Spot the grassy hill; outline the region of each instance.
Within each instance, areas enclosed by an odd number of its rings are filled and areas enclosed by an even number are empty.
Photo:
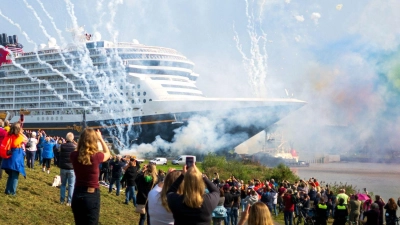
[[[75,224],[71,207],[59,204],[59,188],[52,187],[54,176],[59,174],[59,168],[53,167],[50,174],[42,172],[38,165],[34,170],[27,169],[27,178],[25,179],[20,175],[18,187],[16,196],[10,196],[4,194],[5,187],[8,175],[3,171],[3,177],[0,181],[0,208],[2,211],[0,214],[0,224],[12,224],[14,225],[21,224],[25,225],[30,224],[56,224],[60,225]],[[137,224],[139,219],[139,214],[135,213],[133,203],[129,205],[124,205],[125,193],[122,191],[120,196],[115,196],[115,191],[110,195],[107,188],[101,186],[101,201],[100,224]]]

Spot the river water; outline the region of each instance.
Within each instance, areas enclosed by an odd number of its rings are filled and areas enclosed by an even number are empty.
[[[355,185],[356,189],[363,193],[363,188],[367,188],[367,191],[371,191],[375,194],[380,194],[386,203],[391,196],[396,200],[400,195],[400,164],[361,163],[356,163],[350,162],[346,163],[339,163],[313,164],[308,167],[291,168],[300,178],[308,180],[309,178],[314,177],[320,182],[330,183],[339,182]]]

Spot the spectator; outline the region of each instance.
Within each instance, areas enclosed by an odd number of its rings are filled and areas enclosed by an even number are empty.
[[[43,166],[42,171],[45,172],[47,167],[47,172],[49,175],[50,171],[51,163],[51,159],[54,158],[53,147],[55,146],[56,142],[55,140],[49,137],[46,137],[44,142],[42,144],[43,148],[42,157],[43,159],[42,168]]]
[[[5,129],[8,134],[11,128],[10,125],[10,122],[7,120],[5,120],[4,123],[4,131]]]
[[[56,143],[53,147],[54,160],[54,164],[55,166],[59,166],[59,157],[60,147],[63,142],[59,137]]]
[[[240,198],[239,199],[240,193],[238,191],[236,186],[232,186],[234,187],[231,187],[231,194],[233,198],[233,201],[231,209],[231,215],[230,213],[231,219],[230,217],[231,223],[233,225],[237,225],[238,223],[239,208],[239,204]]]
[[[224,193],[225,193],[221,188],[220,191],[220,198],[216,208],[214,209],[212,213],[212,217],[213,225],[222,225],[222,221],[225,221],[225,218],[228,216],[226,212],[226,208],[224,206],[225,198]]]
[[[125,171],[125,172],[121,181],[125,181],[127,186],[126,188],[125,195],[126,199],[125,200],[125,204],[129,204],[130,199],[134,200],[133,201],[134,206],[136,207],[136,200],[135,187],[136,185],[135,180],[137,176],[138,172],[138,168],[136,164],[136,160],[134,158],[130,158],[130,161],[128,167]]]
[[[355,224],[358,224],[360,215],[361,205],[361,201],[358,200],[358,196],[356,195],[354,195],[353,199],[350,200],[349,205],[349,209],[350,213],[349,218],[350,222],[355,222]]]
[[[247,222],[248,225],[272,225],[274,224],[267,206],[260,202],[256,202],[252,207],[248,206],[246,210],[241,217],[239,224],[239,225],[243,225]]]
[[[369,211],[365,212],[364,213],[364,218],[362,222],[363,224],[368,225],[378,225],[379,223],[379,205],[377,203],[373,203],[372,205],[371,203],[371,209]]]
[[[379,210],[379,225],[383,225],[383,209],[385,205],[385,203],[381,197],[379,196],[381,195],[375,195],[375,202],[378,206]]]
[[[16,122],[11,126],[7,136],[3,139],[2,143],[6,143],[11,138],[11,148],[10,152],[11,156],[12,157],[3,159],[2,163],[1,168],[4,169],[9,176],[8,177],[5,192],[5,194],[10,195],[16,195],[17,186],[20,172],[25,178],[26,176],[24,165],[24,160],[25,152],[23,151],[22,144],[27,143],[27,137],[23,133],[20,122]]]
[[[233,197],[231,193],[229,191],[229,184],[226,184],[223,188],[225,200],[224,203],[225,210],[226,208],[227,217],[225,217],[225,224],[230,224],[231,212],[231,210],[233,202]]]
[[[39,130],[38,133],[38,138],[39,138],[38,140],[39,142],[37,146],[36,159],[37,160],[39,161],[39,165],[42,165],[43,161],[42,153],[43,151],[43,144],[45,141],[46,134],[45,133],[43,130]]]
[[[179,171],[170,171],[166,176],[163,182],[159,182],[148,194],[148,201],[149,209],[148,213],[150,218],[151,225],[174,225],[174,219],[170,209],[169,210],[167,199],[167,192],[170,187],[175,180],[180,176],[181,172]],[[179,188],[178,193],[182,194],[183,188],[182,183]]]
[[[102,181],[100,182],[106,185],[109,185],[110,179],[109,180],[109,175],[111,171],[110,168],[111,158],[101,164],[101,169],[99,177],[99,181]]]
[[[4,138],[9,134],[6,133],[8,133],[4,128],[4,124],[3,120],[0,119],[0,144],[1,144]],[[0,179],[2,179],[3,170],[1,169],[0,170]],[[2,161],[3,160],[0,156],[0,167],[1,167]]]
[[[157,179],[158,176],[156,167],[153,163],[148,165],[143,167],[143,169],[137,176],[135,180],[138,190],[136,198],[136,203],[145,206],[146,212],[147,213],[142,214],[141,212],[140,215],[139,225],[144,225],[144,223],[146,219],[146,214],[147,216],[147,225],[150,225],[150,217],[148,213],[148,194],[153,187],[157,184],[158,180]]]
[[[195,165],[187,169],[186,165],[184,165],[182,175],[178,177],[178,178],[169,189],[167,194],[168,205],[172,212],[175,221],[174,225],[187,225],[188,221],[190,221],[192,225],[205,224],[210,223],[211,214],[218,204],[220,193],[217,187],[205,177],[202,174]],[[183,180],[184,182],[184,186],[182,195],[176,192]],[[205,189],[207,187],[209,193],[205,194]]]
[[[292,225],[293,220],[294,204],[292,200],[293,196],[292,195],[292,191],[291,189],[287,189],[287,192],[284,194],[283,199],[284,207],[285,205],[284,212],[284,217],[285,225]]]
[[[244,212],[246,207],[246,202],[244,200],[247,196],[248,184],[244,184],[246,185],[242,185],[240,193],[242,194],[240,194],[241,204],[241,212]]]
[[[340,198],[344,199],[344,205],[346,205],[347,207],[349,197],[346,193],[345,195],[345,189],[340,189],[339,192],[340,193],[336,196],[337,200],[337,202]]]
[[[251,206],[257,202],[259,201],[259,197],[258,193],[253,189],[250,189],[248,188],[249,193],[248,193],[247,197],[242,201],[246,202],[244,203]]]
[[[28,168],[34,169],[34,165],[35,157],[36,154],[38,141],[36,137],[36,132],[32,132],[31,135],[32,136],[28,139],[28,143],[30,144],[29,148],[26,149],[26,153],[27,163]]]
[[[68,189],[67,206],[71,206],[72,197],[73,191],[74,193],[75,179],[76,179],[72,164],[70,158],[71,153],[76,150],[76,144],[74,141],[74,134],[70,132],[66,134],[66,143],[60,144],[59,160],[60,174],[61,178],[60,197],[60,203],[64,205],[65,198],[66,186],[68,182]]]
[[[395,225],[396,223],[397,216],[396,213],[398,207],[394,199],[392,198],[390,198],[388,202],[384,207],[385,210],[386,208],[386,214],[385,212],[386,218],[386,225]]]
[[[98,224],[100,208],[100,195],[98,179],[99,175],[99,164],[105,161],[110,157],[110,153],[108,147],[104,141],[99,130],[95,131],[87,127],[81,134],[78,142],[77,151],[72,152],[70,155],[76,177],[75,187],[72,199],[72,205],[71,205],[74,216],[75,222],[77,224],[93,225]],[[98,146],[98,141],[100,141],[103,151],[99,153]]]
[[[347,220],[348,213],[348,209],[347,208],[345,204],[344,206],[344,199],[339,199],[339,203],[340,204],[336,205],[334,220],[333,225],[345,225]],[[357,222],[356,224],[358,224]]]
[[[110,163],[111,171],[111,180],[109,186],[109,193],[111,193],[112,192],[113,184],[116,183],[116,195],[119,196],[120,194],[121,183],[120,182],[122,174],[122,169],[124,168],[125,164],[121,159],[121,156],[117,156],[115,160]]]

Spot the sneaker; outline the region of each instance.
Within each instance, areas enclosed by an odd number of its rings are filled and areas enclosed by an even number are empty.
[[[45,168],[42,168],[42,171],[45,172]]]
[[[47,174],[51,173],[49,172],[51,171],[47,170]]]
[[[71,206],[71,203],[68,202],[66,205],[67,206]]]

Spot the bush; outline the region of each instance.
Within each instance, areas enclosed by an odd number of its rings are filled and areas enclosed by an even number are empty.
[[[214,176],[214,173],[219,173],[221,179],[225,180],[229,178],[233,175],[236,178],[244,181],[245,182],[252,179],[261,179],[261,180],[273,178],[277,181],[286,180],[293,182],[294,180],[298,180],[298,177],[286,166],[282,164],[277,167],[273,168],[269,168],[262,165],[256,162],[236,160],[229,160],[228,162],[224,156],[218,156],[210,152],[204,159],[202,164],[202,168],[205,174],[210,178]]]

